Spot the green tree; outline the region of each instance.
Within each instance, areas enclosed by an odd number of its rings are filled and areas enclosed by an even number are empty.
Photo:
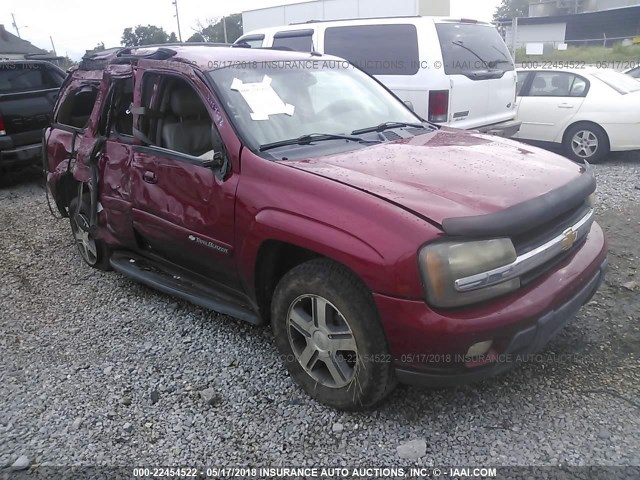
[[[187,39],[187,42],[204,42],[206,41],[204,37],[200,32],[197,32]]]
[[[227,42],[232,43],[240,37],[243,33],[242,24],[242,14],[233,14],[226,17],[213,19],[209,20],[206,26],[199,24],[199,29],[186,42],[208,42],[221,43],[225,42],[225,36],[224,34],[225,28],[222,21],[226,24]]]
[[[505,18],[528,17],[529,13],[529,0],[502,0],[501,6],[498,6],[494,14],[494,20],[497,20]]]
[[[170,36],[165,32],[163,28],[152,25],[143,26],[139,25],[134,28],[128,27],[123,32],[121,40],[122,45],[129,47],[136,46],[167,43],[170,39]],[[173,38],[175,39],[175,34],[173,34]]]

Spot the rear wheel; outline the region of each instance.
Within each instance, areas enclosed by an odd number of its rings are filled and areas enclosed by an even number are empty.
[[[584,123],[572,126],[565,134],[564,147],[565,153],[568,157],[577,162],[582,162],[586,161],[594,164],[603,162],[610,152],[610,146],[608,137],[605,131],[597,125]]]
[[[94,234],[90,232],[90,197],[88,193],[82,193],[82,187],[80,185],[78,195],[70,202],[69,214],[71,230],[77,247],[80,254],[85,263],[94,268],[107,271],[111,269],[109,262],[110,250],[104,242],[95,238]]]
[[[272,325],[276,343],[286,366],[295,381],[312,397],[320,402],[335,408],[347,410],[357,410],[370,407],[382,401],[392,390],[395,385],[394,371],[385,336],[372,298],[369,292],[354,274],[344,267],[328,260],[318,259],[299,265],[286,274],[277,286],[272,304]]]

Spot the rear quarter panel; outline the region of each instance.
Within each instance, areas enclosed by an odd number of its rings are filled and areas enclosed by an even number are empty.
[[[640,91],[623,95],[595,78],[590,77],[591,87],[584,102],[574,118],[561,129],[555,141],[560,144],[563,140],[564,134],[568,128],[578,122],[585,121],[591,122],[601,126],[609,136],[611,151],[619,151],[640,149],[640,107]]]

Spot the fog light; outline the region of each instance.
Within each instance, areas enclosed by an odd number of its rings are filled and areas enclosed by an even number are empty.
[[[473,345],[468,349],[466,356],[472,358],[478,357],[484,355],[489,352],[494,341],[490,340],[488,341],[480,342]]]

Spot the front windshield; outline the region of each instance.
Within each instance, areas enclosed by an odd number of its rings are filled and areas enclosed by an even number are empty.
[[[635,92],[640,90],[640,82],[626,75],[613,71],[602,70],[604,71],[594,73],[593,75],[623,95],[630,93]]]
[[[243,66],[233,66],[216,70],[209,73],[235,124],[251,147],[255,149],[265,145],[313,134],[348,135],[357,130],[376,126],[386,122],[422,123],[418,117],[369,76],[343,61],[315,60],[292,62],[257,62]]]

